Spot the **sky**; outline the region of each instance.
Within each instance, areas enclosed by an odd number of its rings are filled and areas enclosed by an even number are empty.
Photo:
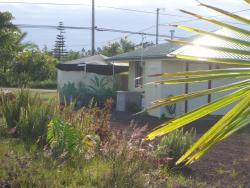
[[[135,31],[140,31],[146,28],[151,28],[143,32],[155,33],[156,15],[154,14],[113,9],[106,7],[116,7],[128,9],[137,9],[151,12],[155,12],[157,8],[160,8],[160,13],[165,14],[170,14],[176,16],[160,15],[159,19],[161,25],[159,31],[160,34],[168,36],[173,28],[168,25],[180,21],[194,19],[178,11],[178,9],[184,9],[207,16],[219,15],[217,13],[199,6],[196,0],[110,0],[95,0],[96,6],[96,26],[99,27]],[[53,3],[68,4],[83,4],[81,5],[53,5],[6,3],[2,2],[18,2],[18,0],[0,0],[0,11],[8,11],[12,13],[15,18],[14,23],[18,24],[53,25],[57,26],[59,21],[63,21],[65,26],[76,26],[91,27],[91,0],[54,0]],[[88,51],[91,46],[91,31],[87,30],[70,30],[66,29],[66,49],[71,50],[79,51],[83,48]],[[41,49],[46,44],[50,50],[53,48],[55,39],[58,32],[54,29],[44,29],[21,29],[29,34],[24,41],[29,41],[38,44]],[[243,0],[203,0],[202,2],[222,8],[229,11],[235,11],[244,10],[250,8]],[[96,47],[101,47],[109,42],[118,40],[127,34],[106,32],[96,32]],[[196,20],[188,22],[180,23],[183,25],[200,28],[206,30],[212,31],[218,29],[218,28],[208,24],[208,23]],[[191,35],[189,33],[175,28],[175,36],[180,37],[187,37]],[[128,39],[137,43],[141,42],[142,38],[140,35],[127,35]],[[53,2],[47,0],[22,0],[22,2],[44,3]],[[250,10],[247,11],[239,12],[238,15],[249,17],[250,13]],[[151,41],[155,42],[155,37],[150,37],[148,36],[143,38],[144,41]],[[219,16],[218,19],[221,20],[229,21],[227,17]],[[165,42],[164,38],[160,38],[159,43]]]

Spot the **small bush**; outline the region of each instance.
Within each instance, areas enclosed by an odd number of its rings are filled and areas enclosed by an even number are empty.
[[[45,80],[43,81],[33,81],[29,83],[29,85],[31,88],[42,89],[57,89],[57,81],[55,80]]]
[[[184,132],[184,130],[183,129],[179,129],[172,132],[170,133],[166,136],[162,137],[159,144],[157,148],[157,154],[160,158],[164,159],[165,158],[172,158],[171,162],[176,162],[185,152],[192,144],[196,133],[194,129],[192,129],[189,131]]]
[[[7,78],[7,74],[5,73],[1,70],[0,71],[0,86],[8,86],[9,85],[8,82]]]
[[[15,98],[5,98],[5,100],[2,100],[2,112],[4,120],[8,130],[10,130],[11,134],[17,137],[19,137],[24,141],[28,143],[35,143],[39,139],[41,143],[45,143],[47,132],[47,126],[49,122],[53,117],[55,110],[55,106],[51,103],[44,103],[38,95],[31,95],[29,91],[22,89],[16,93]]]
[[[21,112],[20,117],[19,123],[17,127],[17,133],[24,142],[32,144],[36,142],[39,142],[39,144],[44,145],[46,144],[47,126],[50,121],[53,117],[54,111],[54,107],[52,103],[43,103],[39,97],[34,97],[29,101],[29,105],[25,108],[22,108]]]
[[[49,143],[53,153],[53,155],[57,157],[64,153],[66,153],[70,155],[74,154],[77,150],[78,145],[80,140],[80,131],[77,129],[71,126],[70,124],[63,121],[59,119],[54,119],[49,123],[48,128],[48,132],[47,137],[48,143]]]
[[[29,92],[25,90],[21,90],[17,92],[15,99],[11,98],[7,98],[3,95],[1,96],[1,100],[2,106],[1,111],[5,120],[6,124],[8,129],[13,129],[11,128],[17,127],[18,124],[20,119],[21,111],[22,108],[26,108],[28,106],[29,100]]]

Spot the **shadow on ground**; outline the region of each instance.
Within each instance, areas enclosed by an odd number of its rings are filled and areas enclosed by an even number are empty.
[[[191,165],[191,172],[188,176],[195,179],[208,183],[211,187],[226,188],[230,187],[234,188],[239,187],[246,188],[250,188],[250,127],[246,127],[222,142],[218,144],[207,154],[199,161]],[[142,126],[148,123],[149,130],[151,130],[167,120],[160,120],[156,118],[148,116],[134,116],[130,113],[118,112],[113,112],[111,119],[111,127],[115,129],[126,129],[130,124],[132,119],[138,126]],[[220,117],[208,116],[190,124],[185,127],[185,129],[196,128],[197,138],[198,138],[205,132],[215,123],[220,119]]]

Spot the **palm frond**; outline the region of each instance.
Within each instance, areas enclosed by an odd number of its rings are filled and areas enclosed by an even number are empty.
[[[170,25],[177,28],[178,28],[201,35],[211,36],[218,39],[229,42],[237,44],[244,46],[250,47],[250,41],[243,40],[234,38],[211,32],[206,31],[199,29],[185,26],[179,25]]]
[[[232,79],[249,78],[250,76],[249,72],[248,74],[238,73],[239,74],[235,74],[217,75],[213,75],[199,76],[184,78],[171,79],[158,81],[150,82],[144,85],[159,84],[172,84],[189,83],[197,83],[209,81],[216,80]]]
[[[185,125],[203,117],[211,113],[231,104],[246,96],[248,93],[246,92],[250,90],[250,85],[249,87],[239,90],[233,93],[227,95],[222,98],[215,101],[206,105],[202,106],[197,109],[187,113],[181,116],[161,125],[154,131],[150,133],[147,135],[147,139],[151,140],[157,137],[161,136],[181,127]]]
[[[220,69],[206,70],[192,71],[184,72],[166,73],[157,74],[149,75],[149,77],[160,77],[158,76],[167,77],[171,77],[188,76],[200,76],[207,75],[205,76],[212,75],[219,75],[224,74],[222,75],[229,74],[240,74],[238,73],[249,74],[250,72],[250,68],[228,68],[226,69]]]
[[[250,82],[250,80],[243,80],[245,81],[235,82],[237,83],[230,84],[223,86],[205,90],[198,91],[186,94],[183,94],[157,100],[151,103],[153,104],[153,105],[147,108],[145,108],[142,112],[136,113],[139,114],[144,113],[144,112],[152,110],[160,107],[169,105],[174,104],[178,102],[184,101],[192,99],[199,97],[205,96],[211,94],[228,91],[236,89],[245,88],[243,87],[249,86]]]
[[[205,16],[201,16],[197,14],[184,10],[180,9],[180,11],[184,13],[195,17],[202,20],[209,22],[222,27],[225,28],[226,28],[239,33],[242,34],[249,36],[250,36],[250,31],[228,24],[214,19],[203,17]]]
[[[157,137],[168,133],[183,126],[233,103],[237,104],[228,112],[193,145],[176,163],[181,163],[185,161],[189,164],[197,160],[211,149],[215,145],[219,142],[228,137],[240,129],[248,125],[250,121],[250,85],[249,81],[250,77],[249,71],[250,61],[248,57],[250,53],[248,49],[250,42],[247,38],[250,34],[248,29],[241,28],[213,19],[202,16],[198,14],[183,10],[180,11],[184,13],[216,25],[230,30],[245,36],[241,38],[236,38],[217,33],[205,31],[200,29],[185,26],[173,25],[175,27],[204,36],[209,36],[222,41],[226,44],[230,43],[233,47],[218,46],[203,44],[197,44],[194,42],[175,40],[171,42],[181,45],[186,45],[197,46],[206,49],[226,53],[224,54],[236,55],[235,58],[222,58],[187,55],[177,54],[173,55],[177,58],[192,61],[193,63],[200,62],[230,65],[235,65],[235,68],[230,69],[210,70],[155,74],[149,76],[155,76],[168,79],[152,82],[149,84],[166,84],[191,83],[210,81],[214,80],[242,78],[245,80],[227,85],[214,88],[171,97],[154,101],[151,107],[144,110],[150,110],[159,107],[176,103],[177,102],[184,101],[195,98],[220,92],[235,90],[237,90],[217,100],[196,109],[161,125],[148,135],[147,138],[151,140]],[[250,25],[250,20],[235,14],[210,5],[205,4],[198,1],[201,6],[208,8],[236,20],[244,23]],[[250,3],[250,0],[244,0],[246,3]],[[246,68],[237,68],[240,66],[244,66]]]
[[[198,1],[200,4],[200,5],[213,10],[229,17],[238,21],[248,24],[250,24],[250,20],[246,18],[242,17],[231,12],[226,11],[222,9],[209,5],[202,3]],[[245,1],[249,3],[249,0],[245,0]]]
[[[185,163],[188,164],[199,159],[203,154],[203,153],[207,151],[215,144],[222,139],[224,139],[226,134],[228,134],[228,130],[227,130],[230,124],[235,120],[241,116],[243,116],[245,109],[248,113],[248,109],[250,105],[250,92],[249,88],[247,93],[246,91],[244,98],[222,118],[211,128],[187,151],[177,162],[177,164],[180,163],[189,157],[188,161]],[[195,151],[197,152],[192,156],[190,157],[190,155]],[[196,151],[198,149],[199,152]]]
[[[176,54],[175,56],[176,58],[188,60],[196,62],[200,61],[202,62],[206,62],[218,64],[226,64],[230,65],[245,66],[250,66],[250,61],[248,60],[237,59],[231,58],[216,58],[206,57],[202,57],[187,55]]]
[[[236,54],[241,55],[250,55],[250,51],[248,50],[244,50],[231,48],[221,47],[211,46],[202,44],[198,44],[193,42],[177,40],[170,40],[166,39],[166,41],[173,43],[175,43],[179,45],[191,45],[207,49],[216,51],[221,52]]]

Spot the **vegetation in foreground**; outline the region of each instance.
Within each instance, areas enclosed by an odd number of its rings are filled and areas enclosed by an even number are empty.
[[[194,181],[182,175],[181,170],[174,170],[171,162],[175,155],[169,156],[167,151],[180,152],[169,139],[169,148],[165,147],[161,153],[161,148],[155,147],[153,143],[147,143],[143,139],[147,127],[138,128],[132,127],[127,131],[111,131],[109,126],[110,112],[112,105],[112,100],[107,101],[104,107],[100,108],[92,104],[77,111],[71,106],[58,107],[52,102],[42,100],[38,95],[30,94],[30,91],[22,90],[14,94],[1,93],[1,109],[0,113],[2,117],[0,146],[0,185],[15,187],[110,187],[185,187],[205,187],[205,184]],[[175,133],[173,137],[178,140],[179,134],[179,144],[189,148],[188,139],[193,137],[193,133],[186,133],[180,132]],[[185,143],[181,143],[184,134],[188,137]]]
[[[205,96],[221,92],[231,91],[231,93],[206,105],[196,109],[170,121],[165,123],[146,137],[150,140],[168,133],[184,126],[192,122],[216,111],[232,104],[235,102],[236,104],[233,108],[188,149],[185,154],[181,156],[177,163],[178,164],[185,162],[186,164],[190,164],[194,162],[209,151],[213,146],[227,138],[239,130],[249,125],[250,119],[250,62],[249,63],[250,54],[249,50],[250,44],[250,33],[249,29],[232,25],[218,20],[202,16],[189,11],[181,10],[184,13],[226,29],[234,34],[230,36],[209,32],[200,29],[177,25],[175,27],[195,33],[199,35],[207,36],[211,37],[215,40],[221,41],[225,45],[231,44],[228,46],[217,46],[202,44],[196,44],[192,42],[182,41],[170,41],[183,45],[187,45],[198,46],[203,49],[212,50],[213,52],[220,53],[215,57],[210,57],[195,55],[181,55],[177,54],[176,57],[179,58],[194,61],[203,61],[207,63],[221,64],[226,65],[230,65],[234,68],[232,68],[192,71],[187,72],[167,73],[159,74],[153,76],[162,76],[168,79],[155,82],[157,84],[173,84],[207,82],[215,80],[234,79],[241,79],[243,80],[227,85],[180,95],[158,100],[153,103],[154,105],[146,110],[154,109],[161,106],[165,106],[179,102],[189,100],[198,97]],[[222,14],[233,19],[249,26],[250,20],[235,14],[207,4],[200,3],[201,6]],[[234,58],[224,58],[225,53]],[[250,0],[245,0],[246,3],[250,4]]]

